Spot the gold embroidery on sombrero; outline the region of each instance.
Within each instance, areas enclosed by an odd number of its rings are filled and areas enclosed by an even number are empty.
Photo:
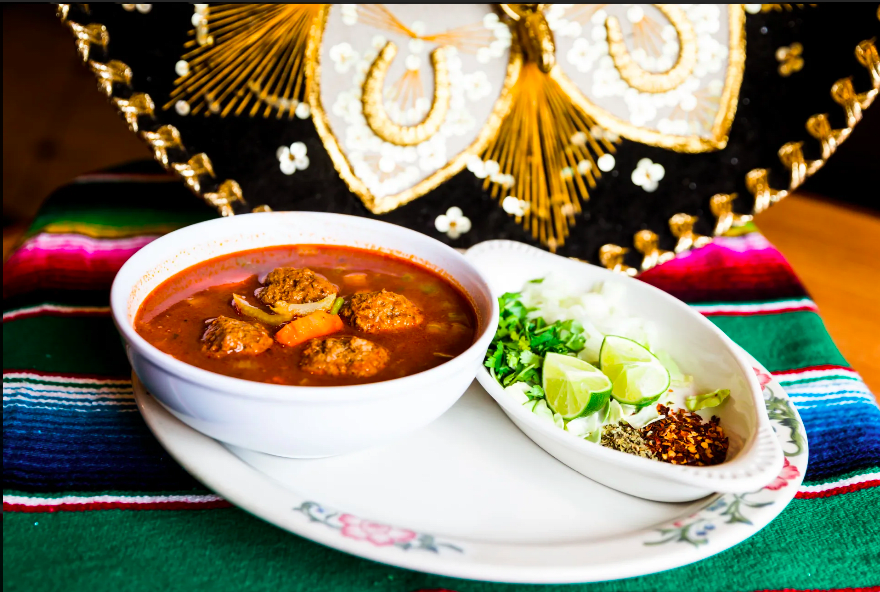
[[[321,5],[299,4],[219,4],[202,10],[197,7],[193,19],[194,27],[190,32],[191,39],[184,44],[185,52],[180,59],[188,64],[175,81],[175,87],[162,109],[176,108],[192,115],[243,115],[268,117],[274,113],[276,117],[309,117],[308,104],[303,102],[305,94],[305,56],[309,33]]]

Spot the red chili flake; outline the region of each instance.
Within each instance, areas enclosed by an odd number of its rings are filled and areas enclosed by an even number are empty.
[[[657,405],[658,412],[665,417],[644,427],[640,431],[648,447],[658,458],[673,464],[704,466],[723,463],[726,458],[729,442],[719,424],[719,419],[714,416],[707,422],[703,423],[703,419],[698,414],[682,409],[673,411],[661,404]]]

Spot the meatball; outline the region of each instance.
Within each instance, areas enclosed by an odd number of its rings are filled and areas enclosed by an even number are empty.
[[[291,304],[299,304],[319,301],[337,292],[336,287],[325,278],[306,268],[276,268],[267,275],[264,287],[259,291],[258,298],[264,305],[271,306],[282,301]]]
[[[378,333],[401,330],[421,325],[424,321],[424,314],[408,299],[402,295],[383,290],[382,291],[355,294],[345,303],[340,311],[340,315],[348,321],[351,326],[360,331],[368,333]]]
[[[390,355],[387,349],[368,340],[354,336],[316,338],[308,342],[302,353],[300,368],[313,373],[335,377],[342,376],[358,378],[372,377],[383,369],[389,363]]]
[[[220,357],[230,354],[237,354],[254,355],[262,353],[272,345],[273,340],[263,328],[250,323],[223,316],[220,316],[210,321],[202,337],[202,352],[211,357]]]

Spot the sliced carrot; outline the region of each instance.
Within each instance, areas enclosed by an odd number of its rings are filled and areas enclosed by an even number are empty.
[[[275,339],[284,346],[292,347],[305,342],[311,339],[335,333],[343,329],[344,325],[339,315],[330,314],[324,311],[315,311],[309,315],[293,320],[280,329],[275,335]]]

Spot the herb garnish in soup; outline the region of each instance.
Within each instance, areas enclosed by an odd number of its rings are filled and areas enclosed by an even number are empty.
[[[194,366],[233,377],[277,384],[327,386],[358,384],[394,379],[430,369],[465,351],[473,342],[476,321],[472,306],[456,287],[435,273],[410,262],[374,251],[337,246],[295,245],[240,252],[212,259],[180,272],[157,287],[142,303],[134,323],[138,333],[158,349]]]

